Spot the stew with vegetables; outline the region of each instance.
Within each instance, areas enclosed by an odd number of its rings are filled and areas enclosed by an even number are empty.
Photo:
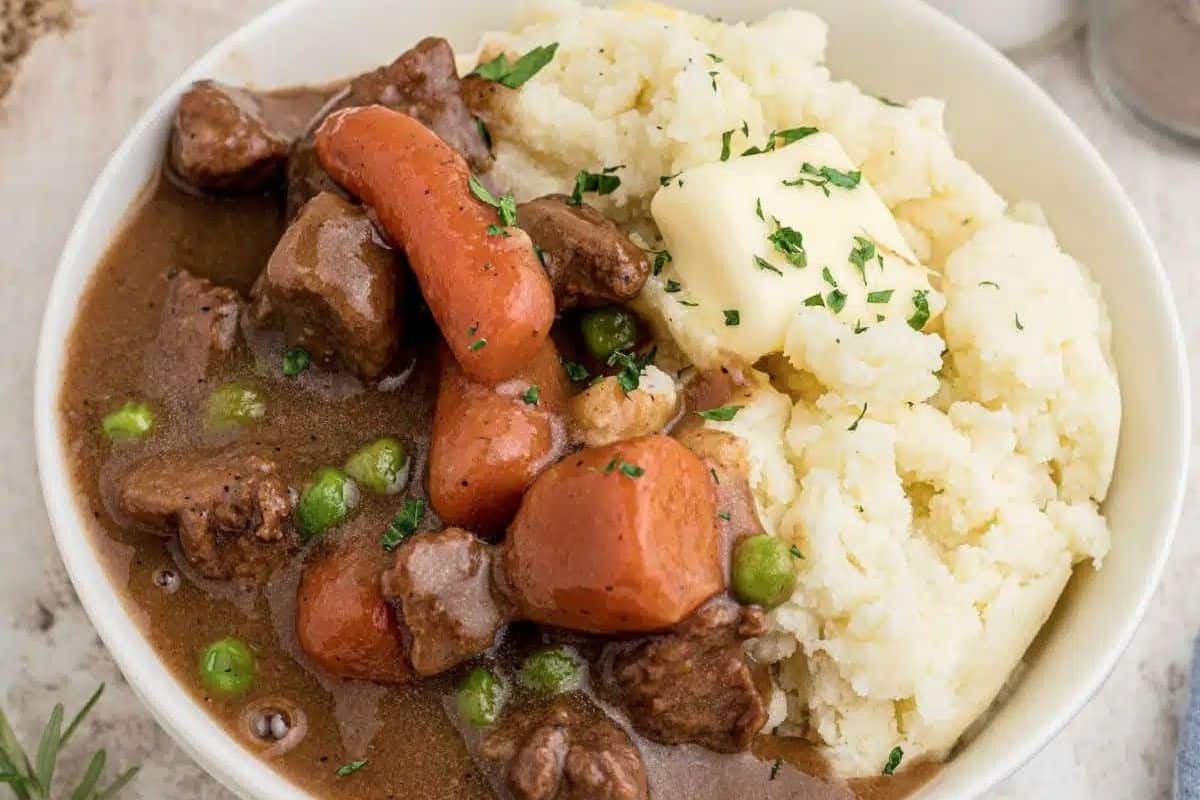
[[[587,202],[588,187],[519,204],[489,176],[488,97],[512,91],[553,56],[553,47],[460,80],[447,42],[427,38],[392,64],[336,87],[260,93],[204,80],[181,98],[162,173],[102,262],[78,313],[61,403],[81,499],[93,514],[99,551],[161,656],[245,748],[316,796],[418,800],[484,798],[611,800],[900,797],[929,776],[920,766],[893,778],[839,783],[801,741],[772,736],[772,676],[742,645],[765,631],[765,613],[791,595],[799,552],[762,532],[735,437],[705,425],[735,415],[733,372],[675,374],[659,365],[650,327],[631,307],[656,258]]]

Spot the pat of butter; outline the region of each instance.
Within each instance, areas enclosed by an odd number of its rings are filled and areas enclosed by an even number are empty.
[[[771,152],[701,165],[687,170],[656,193],[650,209],[672,259],[658,279],[667,292],[664,303],[671,328],[685,327],[690,335],[676,337],[682,342],[703,339],[751,364],[766,354],[782,351],[791,317],[801,308],[821,302],[850,327],[865,327],[898,314],[909,320],[923,299],[934,316],[944,305],[899,230],[893,216],[864,177],[852,188],[842,188],[818,174],[823,166],[848,174],[854,165],[833,136],[819,132]],[[800,232],[807,266],[798,267],[768,238],[782,227]],[[784,185],[799,178],[811,179],[799,185]]]

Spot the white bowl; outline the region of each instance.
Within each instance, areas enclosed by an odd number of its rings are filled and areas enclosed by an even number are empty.
[[[805,0],[794,4],[815,11],[831,24],[830,64],[837,75],[857,82],[868,91],[895,97],[934,95],[948,100],[947,123],[959,151],[1009,199],[1032,199],[1043,205],[1064,247],[1090,267],[1109,301],[1125,411],[1115,478],[1105,509],[1113,529],[1113,549],[1102,571],[1078,573],[1028,658],[1028,671],[982,733],[959,752],[919,797],[929,800],[978,796],[1017,768],[1061,729],[1103,683],[1141,618],[1167,558],[1184,493],[1190,425],[1187,368],[1176,312],[1155,249],[1114,177],[1084,136],[1036,85],[977,37],[916,0]],[[62,255],[44,319],[36,377],[36,432],[43,490],[62,557],[90,617],[131,684],[166,729],[211,773],[242,797],[274,800],[307,796],[261,764],[221,729],[178,683],[159,659],[123,606],[119,592],[94,557],[87,524],[72,487],[58,406],[67,335],[89,277],[125,215],[159,165],[176,98],[192,80],[209,77],[263,87],[325,81],[384,63],[425,34],[446,35],[459,48],[470,48],[480,31],[505,26],[510,10],[504,3],[464,0],[415,3],[402,0],[287,0],[232,35],[189,69],[140,120],[94,185]],[[755,19],[788,3],[783,0],[697,0],[678,4],[729,19]]]

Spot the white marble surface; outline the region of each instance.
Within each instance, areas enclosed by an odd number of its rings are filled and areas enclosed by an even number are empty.
[[[144,771],[125,797],[230,799],[155,725],[124,684],[74,596],[53,545],[38,490],[32,435],[32,380],[36,334],[55,259],[88,186],[135,117],[177,73],[223,35],[270,4],[272,0],[81,0],[83,15],[73,32],[38,43],[10,96],[0,103],[0,412],[0,498],[5,530],[0,536],[0,701],[27,740],[59,698],[78,705],[98,681],[108,681],[110,692],[63,764],[68,778],[83,768],[83,745],[108,748],[110,764],[142,763]],[[1186,696],[1191,644],[1200,622],[1200,541],[1192,534],[1200,514],[1194,490],[1185,508],[1181,531],[1164,581],[1136,638],[1102,691],[1049,747],[990,796],[996,798],[1151,800],[1169,797],[1176,731]],[[1200,152],[1162,140],[1109,113],[1089,84],[1080,41],[1072,41],[1053,52],[1023,64],[1081,126],[1112,165],[1159,245],[1182,315],[1195,380],[1200,373]]]

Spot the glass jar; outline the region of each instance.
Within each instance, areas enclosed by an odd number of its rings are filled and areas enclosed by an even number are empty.
[[[1165,132],[1195,141],[1200,141],[1200,0],[1090,0],[1089,58],[1094,79],[1101,92],[1118,105],[1127,109],[1140,119]]]

